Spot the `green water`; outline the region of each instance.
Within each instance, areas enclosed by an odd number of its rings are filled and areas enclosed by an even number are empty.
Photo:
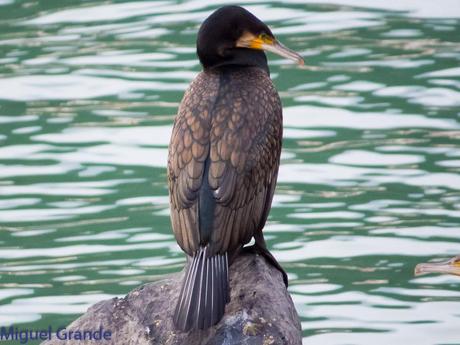
[[[300,69],[270,54],[271,75],[283,101],[285,134],[281,168],[274,203],[265,232],[269,247],[290,275],[290,290],[301,318],[305,344],[460,344],[460,278],[444,276],[413,277],[415,263],[460,254],[460,118],[460,3],[454,0],[420,1],[365,1],[349,0],[268,2],[263,0],[241,3],[269,24],[281,41],[304,55],[307,67]],[[35,329],[66,325],[99,300],[124,295],[136,286],[182,269],[185,260],[170,231],[165,168],[170,128],[184,89],[200,69],[194,53],[195,34],[200,23],[215,7],[203,0],[132,2],[108,1],[30,1],[0,0],[0,324]]]

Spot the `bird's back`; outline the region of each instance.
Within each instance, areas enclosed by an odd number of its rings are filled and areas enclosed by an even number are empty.
[[[168,171],[171,205],[171,216],[174,233],[179,244],[186,253],[193,255],[201,245],[209,245],[211,253],[231,252],[249,241],[256,231],[261,230],[267,218],[276,181],[281,147],[282,129],[282,117],[281,104],[277,93],[267,73],[262,69],[255,67],[233,67],[223,67],[201,72],[192,83],[183,98],[175,122],[172,135],[168,163]]]

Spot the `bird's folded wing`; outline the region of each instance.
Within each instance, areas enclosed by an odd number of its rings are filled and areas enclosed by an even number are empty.
[[[248,242],[255,232],[261,230],[267,218],[276,182],[281,145],[282,127],[281,108],[278,96],[268,77],[255,79],[252,84],[246,80],[245,85],[238,85],[238,77],[215,88],[205,87],[208,91],[200,97],[195,90],[200,89],[194,82],[191,87],[196,92],[186,92],[173,130],[168,165],[172,225],[177,241],[184,251],[191,255],[202,245],[209,244],[212,253],[231,251]],[[203,219],[208,216],[206,212],[212,212],[211,229],[209,236],[205,236],[203,230]],[[214,204],[204,210],[200,206],[199,198],[207,195],[206,190],[212,198]]]

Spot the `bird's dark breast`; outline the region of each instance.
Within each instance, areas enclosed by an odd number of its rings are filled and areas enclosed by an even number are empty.
[[[281,103],[270,79],[265,71],[252,67],[230,68],[226,67],[200,73],[186,92],[182,101],[175,121],[169,150],[168,171],[172,226],[177,241],[186,254],[193,255],[202,246],[209,245],[209,253],[221,253],[234,251],[249,241],[256,231],[261,231],[265,223],[272,200],[278,170],[282,133],[282,122]]]

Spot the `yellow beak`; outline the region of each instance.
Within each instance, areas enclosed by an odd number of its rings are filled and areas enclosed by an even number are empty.
[[[295,62],[299,65],[304,65],[304,61],[302,57],[296,52],[288,48],[282,44],[277,40],[267,35],[263,35],[255,36],[251,34],[244,34],[237,42],[237,47],[241,47],[269,51],[276,54],[291,60]]]
[[[460,256],[458,256],[446,261],[434,263],[424,263],[418,264],[415,268],[415,275],[420,275],[430,273],[434,273],[449,274],[456,275],[460,276]]]

